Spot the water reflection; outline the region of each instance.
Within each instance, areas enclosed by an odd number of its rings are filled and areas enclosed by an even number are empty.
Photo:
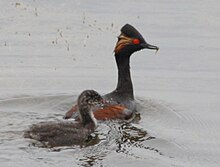
[[[97,164],[97,163],[101,162],[104,158],[105,157],[107,156],[105,155],[101,155],[103,156],[98,155],[100,156],[95,155],[93,156],[86,156],[83,158],[79,159],[80,162],[77,164],[84,167],[90,167]]]
[[[98,134],[102,136],[100,141],[101,142],[91,147],[85,152],[84,152],[83,156],[84,157],[79,159],[79,164],[86,167],[91,166],[97,165],[102,166],[102,160],[108,155],[113,152],[120,154],[124,154],[135,157],[136,156],[132,153],[132,149],[136,148],[141,149],[145,149],[151,151],[156,152],[160,155],[162,155],[162,153],[157,149],[150,146],[146,146],[146,141],[153,140],[156,138],[154,137],[149,135],[147,131],[139,126],[139,125],[135,123],[131,123],[115,122],[116,121],[112,122],[105,123],[106,127],[108,127],[109,128],[107,132],[103,132],[107,129],[105,129],[101,132],[97,132]],[[103,140],[103,136],[105,137]]]
[[[148,146],[144,145],[143,142],[146,141],[156,139],[155,137],[149,135],[145,129],[139,128],[132,124],[129,124],[125,123],[120,126],[120,129],[121,137],[117,139],[116,140],[117,147],[116,152],[118,153],[131,154],[129,153],[130,148],[135,148],[133,147],[150,150],[159,153],[161,156],[162,154],[158,149]]]

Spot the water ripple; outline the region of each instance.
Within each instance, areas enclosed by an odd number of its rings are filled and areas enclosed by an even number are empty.
[[[202,121],[199,117],[196,118],[192,115],[184,115],[178,107],[173,104],[168,104],[164,102],[156,100],[138,98],[138,108],[137,119],[133,122],[114,121],[98,122],[98,127],[91,137],[83,147],[76,146],[55,148],[51,149],[43,148],[39,148],[31,144],[32,140],[22,138],[23,131],[32,124],[43,121],[57,120],[61,120],[64,113],[72,105],[72,101],[76,100],[76,96],[64,95],[43,95],[32,97],[19,97],[8,99],[2,99],[0,102],[0,124],[2,128],[0,131],[0,141],[1,149],[6,155],[0,155],[1,161],[6,161],[5,157],[10,155],[11,159],[17,159],[17,153],[23,154],[23,160],[29,162],[42,160],[47,166],[57,165],[63,162],[63,165],[72,162],[79,166],[108,166],[108,162],[111,161],[113,167],[119,164],[125,164],[128,158],[137,161],[150,162],[159,164],[164,162],[171,165],[182,166],[189,159],[195,160],[192,158],[196,154],[192,152],[193,144],[189,143],[192,136],[188,137],[186,133],[198,131],[203,128],[209,128],[211,125]],[[191,131],[187,130],[190,126]],[[67,161],[66,157],[69,157]]]

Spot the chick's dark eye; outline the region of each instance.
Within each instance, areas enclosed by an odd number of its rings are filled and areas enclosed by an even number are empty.
[[[140,44],[140,40],[136,38],[134,39],[133,39],[132,43],[136,45]]]

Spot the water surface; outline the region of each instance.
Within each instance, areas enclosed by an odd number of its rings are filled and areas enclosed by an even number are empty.
[[[62,1],[54,0],[43,1],[39,0],[25,0],[15,1],[9,0],[0,2],[0,112],[0,162],[1,166],[74,166],[184,166],[209,166],[218,167],[220,163],[220,125],[219,104],[220,94],[220,47],[220,23],[219,0],[210,1],[205,0],[199,1],[180,0],[177,2],[173,0],[167,1],[158,0],[150,1],[141,0],[137,1],[128,0],[119,2],[115,0],[109,1],[66,0]],[[93,135],[94,139],[87,147],[79,147],[47,149],[34,146],[33,141],[23,138],[23,131],[33,124],[42,121],[61,120],[65,112],[70,108],[80,92],[86,89],[94,89],[103,94],[111,91],[115,88],[117,76],[116,66],[114,61],[113,50],[120,28],[127,23],[134,25],[143,35],[149,43],[159,46],[160,50],[157,54],[148,50],[141,51],[132,56],[131,63],[132,77],[141,120],[130,123],[116,122],[101,122]]]

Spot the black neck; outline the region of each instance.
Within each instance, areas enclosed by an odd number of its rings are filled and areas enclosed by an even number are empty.
[[[115,54],[115,57],[118,69],[118,82],[117,87],[115,91],[116,92],[120,94],[122,96],[126,96],[127,98],[134,99],[133,91],[133,87],[131,79],[130,68],[130,55],[132,54],[126,53],[117,53],[119,54]]]

